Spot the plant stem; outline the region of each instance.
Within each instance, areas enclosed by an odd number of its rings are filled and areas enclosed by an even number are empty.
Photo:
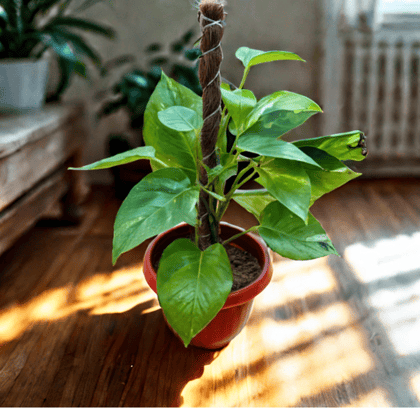
[[[226,196],[226,201],[222,203],[220,203],[220,207],[218,212],[216,216],[218,222],[220,222],[223,216],[227,209],[235,191],[243,185],[250,179],[254,176],[255,172],[255,168],[251,168],[253,169],[250,175],[245,178],[242,182],[238,182],[248,170],[249,172],[250,168],[246,167],[238,174],[232,187],[228,194]]]
[[[227,240],[223,242],[222,243],[223,246],[225,246],[231,242],[244,235],[245,234],[252,232],[258,229],[259,225],[258,226],[254,226],[248,229],[233,236]]]
[[[242,80],[238,89],[242,89],[244,85],[246,80],[249,73],[249,68],[248,68],[246,69],[245,69]]]

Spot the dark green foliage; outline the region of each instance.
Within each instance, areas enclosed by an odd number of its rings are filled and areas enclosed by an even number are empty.
[[[161,77],[162,68],[172,78],[198,95],[202,93],[197,74],[197,65],[192,64],[202,54],[198,48],[190,49],[186,47],[195,33],[189,29],[180,39],[173,42],[169,48],[169,53],[163,52],[163,46],[158,43],[152,43],[145,48],[145,53],[149,55],[145,69],[136,67],[123,74],[117,83],[111,87],[112,97],[106,100],[98,113],[98,118],[112,114],[122,108],[126,109],[130,117],[131,128],[137,129],[143,127],[144,114],[147,104]],[[127,60],[123,60],[124,56],[112,60],[104,65],[102,72],[103,76],[108,75],[109,71],[119,65],[127,64]]]
[[[76,73],[83,77],[87,77],[87,60],[92,61],[95,65],[100,66],[101,62],[99,55],[80,34],[80,32],[89,32],[109,38],[113,38],[116,34],[112,29],[104,25],[85,19],[74,16],[67,13],[72,0],[0,0],[0,59],[21,58],[40,58],[48,48],[56,54],[61,72],[61,79],[57,91],[51,99],[57,100],[68,85],[72,74]],[[84,10],[99,1],[88,0],[80,6],[78,10]]]

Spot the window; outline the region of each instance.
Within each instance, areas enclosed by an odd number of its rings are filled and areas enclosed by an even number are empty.
[[[394,27],[400,29],[420,29],[420,0],[377,0],[375,22],[375,27]]]

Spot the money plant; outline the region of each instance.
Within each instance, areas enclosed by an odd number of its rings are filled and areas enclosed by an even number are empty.
[[[210,14],[201,4],[199,16],[203,34],[201,39],[200,80],[203,87],[203,98],[162,73],[161,78],[148,103],[145,113],[143,134],[146,145],[80,168],[89,170],[107,168],[141,159],[150,160],[153,171],[134,186],[120,207],[115,221],[112,257],[114,264],[120,255],[132,249],[148,239],[184,222],[194,227],[194,237],[176,239],[163,252],[157,273],[158,299],[168,322],[187,345],[216,315],[223,306],[232,288],[232,272],[225,247],[240,235],[250,232],[258,233],[272,251],[292,260],[308,260],[338,253],[321,225],[311,213],[310,208],[319,198],[360,175],[349,168],[343,161],[362,161],[367,153],[363,132],[354,131],[288,142],[281,137],[323,110],[313,101],[297,93],[280,90],[258,100],[250,89],[244,88],[249,72],[254,66],[269,62],[285,60],[303,61],[297,54],[283,51],[264,51],[243,47],[236,50],[236,57],[242,62],[244,69],[239,88],[232,89],[230,84],[221,83],[219,67],[208,62],[216,52],[221,56],[220,45],[224,14]],[[258,224],[224,241],[219,237],[219,225],[232,200],[254,215]],[[209,98],[216,104],[216,111],[206,103],[210,84],[220,95],[220,99]],[[240,189],[252,177],[262,188],[251,190]],[[210,31],[219,31],[219,39],[212,34],[210,43],[206,37]],[[234,144],[228,145],[227,130],[234,135]],[[215,133],[212,148],[208,146],[209,132]]]

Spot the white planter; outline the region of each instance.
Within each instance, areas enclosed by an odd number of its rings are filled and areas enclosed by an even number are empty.
[[[0,111],[17,111],[41,108],[44,105],[48,73],[49,60],[44,58],[39,60],[23,59],[10,59],[0,60]]]

